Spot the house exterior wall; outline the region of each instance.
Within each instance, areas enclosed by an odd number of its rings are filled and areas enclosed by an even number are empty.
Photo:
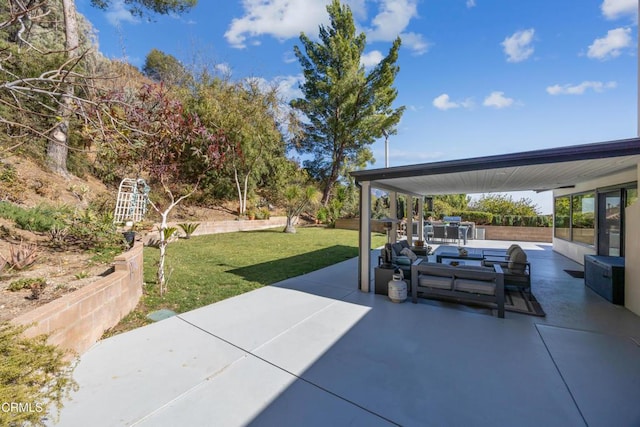
[[[640,316],[640,199],[633,204],[626,208],[625,213],[626,224],[625,235],[625,307],[636,314]],[[640,162],[637,168],[637,179],[640,183]]]
[[[638,232],[640,228],[640,210],[639,201],[625,209],[625,306],[636,314],[640,315],[640,246]],[[554,198],[560,196],[590,191],[625,184],[636,181],[640,181],[640,165],[634,169],[595,180],[583,182],[570,189],[554,190],[553,194]],[[553,237],[553,250],[583,265],[585,254],[596,254],[597,247],[572,242]]]

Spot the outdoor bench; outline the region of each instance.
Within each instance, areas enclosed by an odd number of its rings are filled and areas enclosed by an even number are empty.
[[[417,303],[418,295],[427,298],[442,298],[451,299],[461,302],[473,302],[492,303],[497,307],[497,316],[504,319],[504,303],[505,299],[504,286],[504,278],[502,268],[499,264],[489,267],[463,266],[453,266],[427,262],[422,259],[417,259],[412,265],[411,284],[412,302]]]

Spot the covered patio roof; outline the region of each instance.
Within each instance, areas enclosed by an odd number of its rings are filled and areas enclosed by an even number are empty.
[[[391,191],[418,196],[423,195],[523,191],[527,190],[544,191],[562,188],[569,188],[579,183],[618,173],[636,167],[640,159],[640,138],[628,139],[507,154],[369,170],[356,171],[351,173],[358,182],[370,182],[371,187]]]

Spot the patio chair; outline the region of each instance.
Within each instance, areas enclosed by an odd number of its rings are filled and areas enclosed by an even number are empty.
[[[445,230],[445,226],[443,225],[433,225],[433,239],[439,239],[443,243],[446,237]]]
[[[507,252],[507,256],[503,257],[487,257],[482,261],[482,265],[488,267],[499,265],[503,268],[505,286],[510,286],[520,288],[531,296],[531,264],[527,261],[527,256],[520,246],[516,245],[512,245]]]
[[[456,241],[459,243],[460,237],[459,233],[460,233],[459,227],[456,225],[449,225],[445,227],[446,229],[446,236],[447,240]]]
[[[428,224],[424,226],[424,237],[427,242],[430,242],[434,237],[434,229],[433,225]]]

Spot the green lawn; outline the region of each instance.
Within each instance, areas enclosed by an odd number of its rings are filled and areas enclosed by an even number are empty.
[[[150,322],[144,317],[150,312],[164,308],[180,313],[219,301],[257,288],[323,268],[358,255],[358,231],[314,227],[310,228],[298,228],[297,234],[284,234],[281,228],[276,229],[197,236],[188,239],[181,239],[168,245],[166,264],[168,277],[168,292],[160,298],[155,280],[158,250],[150,247],[144,248],[144,275],[145,285],[144,294],[138,307],[107,335],[138,327]],[[387,241],[383,234],[373,233],[372,238],[372,248],[380,247]]]

